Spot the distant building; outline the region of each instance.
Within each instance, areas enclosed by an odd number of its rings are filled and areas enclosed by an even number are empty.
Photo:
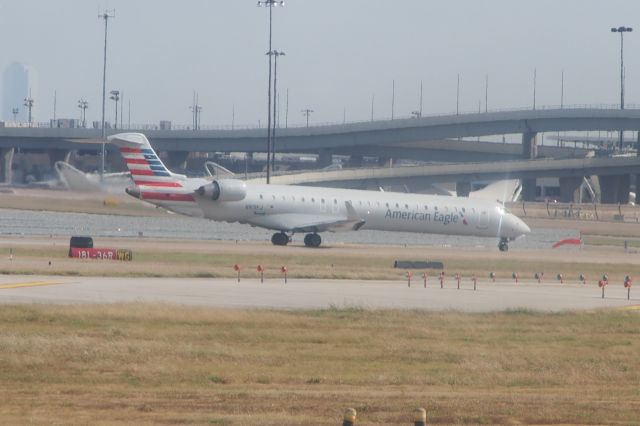
[[[39,101],[37,90],[37,75],[34,67],[15,62],[7,67],[3,75],[2,100],[2,120],[9,122],[14,121],[13,109],[17,109],[18,113],[15,119],[19,122],[28,122],[28,109],[24,105],[24,99],[30,96],[35,101],[32,110],[32,120],[36,121],[37,114],[36,113]]]

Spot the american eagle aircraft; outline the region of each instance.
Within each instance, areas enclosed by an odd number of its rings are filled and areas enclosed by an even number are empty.
[[[459,197],[383,192],[288,185],[249,184],[237,179],[219,179],[189,178],[169,171],[153,150],[145,135],[138,133],[123,133],[108,137],[109,141],[118,147],[136,185],[127,189],[128,194],[168,210],[187,215],[207,218],[216,221],[237,222],[276,231],[271,240],[274,245],[288,245],[293,234],[305,233],[304,242],[307,247],[318,247],[321,243],[320,232],[354,231],[365,229],[499,238],[498,248],[502,251],[508,250],[508,242],[531,231],[527,225],[497,202]]]

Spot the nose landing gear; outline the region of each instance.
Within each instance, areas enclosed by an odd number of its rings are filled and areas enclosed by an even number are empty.
[[[320,246],[321,244],[321,238],[319,234],[314,233],[312,234],[307,234],[304,239],[305,246],[309,247],[313,247],[315,248]]]
[[[272,244],[280,246],[286,246],[289,242],[290,241],[289,237],[286,233],[282,232],[278,232],[280,233],[274,233],[271,239]]]
[[[505,252],[508,251],[508,239],[506,238],[501,238],[499,243],[498,246],[498,247],[501,252]]]

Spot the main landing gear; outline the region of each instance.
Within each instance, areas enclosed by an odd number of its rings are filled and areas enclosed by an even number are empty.
[[[314,233],[312,234],[307,234],[304,239],[305,246],[309,247],[313,247],[315,248],[320,246],[321,244],[321,238],[319,234]]]
[[[498,247],[501,252],[505,252],[508,251],[508,239],[506,238],[501,238],[499,243],[498,246]]]
[[[283,232],[277,232],[272,235],[271,241],[273,245],[280,246],[285,246],[291,241],[289,236]],[[304,242],[305,246],[315,248],[320,246],[322,241],[320,236],[316,233],[310,233],[304,236]]]
[[[279,233],[274,233],[271,239],[272,244],[280,246],[286,246],[290,241],[289,237],[286,233],[282,232],[277,232]]]

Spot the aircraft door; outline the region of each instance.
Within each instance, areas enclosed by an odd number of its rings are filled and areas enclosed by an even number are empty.
[[[487,229],[489,224],[489,216],[488,211],[484,210],[480,210],[477,224],[477,228],[480,229]]]
[[[337,214],[339,210],[339,207],[338,200],[334,198],[331,201],[331,209],[332,213]]]

